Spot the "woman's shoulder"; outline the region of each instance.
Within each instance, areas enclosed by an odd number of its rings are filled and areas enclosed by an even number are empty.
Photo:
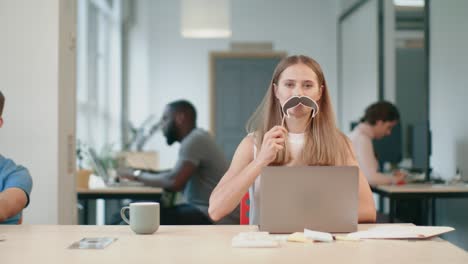
[[[250,132],[252,133],[247,134],[243,139],[241,142],[241,145],[245,145],[250,147],[252,148],[255,144],[255,133]]]
[[[237,160],[238,158],[252,160],[254,156],[254,148],[255,144],[254,143],[254,139],[253,135],[247,134],[242,140],[239,144],[236,151],[234,155],[234,159]]]

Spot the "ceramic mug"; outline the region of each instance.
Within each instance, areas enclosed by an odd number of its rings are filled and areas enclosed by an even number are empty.
[[[121,216],[124,221],[129,224],[131,229],[137,234],[152,234],[158,230],[160,223],[160,204],[156,202],[137,202],[135,203],[130,203],[130,205],[122,208],[121,211]],[[128,209],[130,212],[130,220],[125,215],[125,211]]]

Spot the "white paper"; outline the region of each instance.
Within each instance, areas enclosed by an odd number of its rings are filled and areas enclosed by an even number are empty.
[[[439,226],[419,226],[397,225],[388,225],[386,226],[381,226],[375,227],[365,231],[360,231],[348,234],[347,236],[351,238],[362,239],[423,239],[435,236],[455,230],[451,227]]]
[[[279,241],[275,237],[271,236],[268,232],[242,232],[232,238],[231,245],[232,247],[243,248],[266,248],[279,247],[280,245]]]
[[[315,240],[313,241],[329,242],[333,242],[333,237],[330,233],[315,231],[307,229],[304,229],[304,236],[308,239]]]
[[[91,174],[89,180],[88,185],[90,190],[91,189],[105,188],[107,187],[105,182],[104,182],[103,178],[95,175],[96,174]]]

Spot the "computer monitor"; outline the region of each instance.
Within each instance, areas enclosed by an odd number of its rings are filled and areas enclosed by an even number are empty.
[[[386,161],[392,164],[396,164],[400,163],[403,157],[403,152],[402,131],[401,122],[398,122],[393,128],[391,134],[381,139],[377,139],[373,140],[374,150],[378,159],[380,168],[383,169],[383,165]]]
[[[429,122],[420,122],[422,123],[417,123],[411,126],[411,147],[412,167],[426,172],[426,180],[429,180],[430,170],[431,141],[431,135],[429,127]]]

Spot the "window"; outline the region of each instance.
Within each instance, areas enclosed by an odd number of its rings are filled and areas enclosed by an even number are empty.
[[[121,0],[79,0],[78,5],[78,26],[77,75],[77,138],[82,142],[100,151],[104,146],[111,144],[116,148],[120,148],[122,135],[121,134],[122,84],[122,49],[121,45],[122,29]]]

